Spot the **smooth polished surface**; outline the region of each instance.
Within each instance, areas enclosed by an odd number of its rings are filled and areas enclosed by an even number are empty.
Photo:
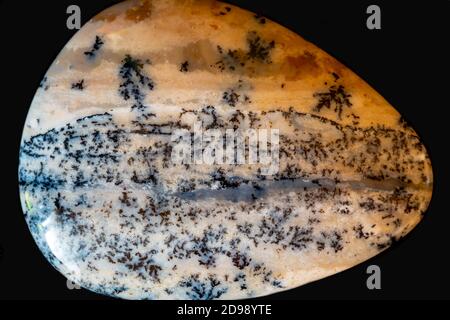
[[[130,299],[225,299],[258,296],[292,288],[342,271],[372,257],[412,230],[427,208],[432,192],[432,169],[427,153],[418,136],[383,98],[342,64],[292,32],[262,17],[223,3],[207,1],[126,1],[101,13],[84,26],[64,48],[46,74],[30,108],[21,143],[19,176],[21,200],[26,220],[39,248],[54,267],[71,280],[95,292]],[[171,134],[177,129],[191,130],[197,121],[206,129],[280,129],[279,169],[274,175],[262,176],[258,165],[179,165],[171,162]]]

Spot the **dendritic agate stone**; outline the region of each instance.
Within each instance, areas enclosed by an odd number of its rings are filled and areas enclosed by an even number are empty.
[[[418,136],[379,94],[338,61],[292,32],[262,17],[227,4],[209,1],[126,1],[107,9],[88,22],[68,43],[51,66],[37,91],[29,111],[21,143],[19,177],[22,206],[31,232],[40,249],[52,265],[69,279],[94,292],[130,299],[227,299],[260,296],[299,286],[349,268],[377,254],[413,229],[427,208],[432,192],[432,169],[427,153]],[[174,133],[182,130],[193,132],[196,122],[205,131],[257,132],[261,129],[279,130],[272,143],[277,142],[278,160],[276,170],[263,175],[261,162],[219,163],[173,161]],[[209,143],[193,135],[193,144],[200,141],[200,151],[204,151]],[[244,161],[251,149],[245,146]]]

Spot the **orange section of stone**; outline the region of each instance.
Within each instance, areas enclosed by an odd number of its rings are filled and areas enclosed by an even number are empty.
[[[141,0],[139,4],[127,10],[125,15],[127,20],[132,20],[136,22],[137,22],[141,21],[150,17],[151,15],[152,8],[151,1],[147,0]]]
[[[281,69],[285,76],[286,80],[291,81],[299,79],[305,76],[317,76],[321,70],[319,65],[317,64],[315,55],[307,51],[302,54],[297,56],[287,56],[282,64]]]

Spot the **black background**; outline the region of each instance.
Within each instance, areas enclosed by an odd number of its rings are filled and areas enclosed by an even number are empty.
[[[449,146],[449,122],[447,116],[450,106],[449,58],[450,0],[424,1],[343,1],[268,1],[234,0],[228,2],[265,16],[293,30],[334,56],[364,79],[391,103],[412,125],[422,138],[431,155],[435,178],[433,199],[423,221],[404,239],[385,252],[366,262],[334,276],[291,290],[266,297],[275,299],[450,299],[450,282],[449,255],[450,251],[449,186],[446,152]],[[1,159],[7,162],[2,171],[2,206],[0,210],[0,299],[109,299],[83,289],[68,290],[66,284],[66,279],[50,266],[36,246],[27,228],[20,206],[17,179],[18,153],[21,132],[30,103],[37,88],[46,71],[56,56],[75,32],[66,28],[66,7],[71,4],[80,5],[83,24],[99,12],[118,1],[99,0],[93,1],[6,1],[0,1],[0,85],[2,115]],[[366,7],[371,4],[380,5],[382,14],[382,30],[368,30],[366,26]],[[380,265],[382,290],[368,290],[366,286],[366,267],[372,264]]]

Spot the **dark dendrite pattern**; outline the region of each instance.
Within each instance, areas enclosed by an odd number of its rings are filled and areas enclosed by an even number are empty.
[[[315,93],[313,96],[319,99],[313,110],[319,112],[324,108],[330,109],[331,108],[335,108],[333,109],[337,114],[339,119],[341,119],[342,113],[344,107],[352,107],[350,100],[351,95],[347,93],[343,85],[333,85],[328,88],[328,91]]]
[[[89,59],[94,59],[96,56],[98,52],[104,44],[104,43],[103,39],[99,36],[97,35],[91,49],[87,51],[84,52],[84,55]]]
[[[119,93],[124,100],[134,100],[133,108],[144,109],[143,101],[145,97],[144,89],[153,90],[155,85],[152,79],[145,74],[143,68],[145,64],[151,64],[148,60],[144,62],[139,59],[131,57],[130,55],[126,55],[122,62],[121,66],[119,70],[119,76],[122,81],[119,86]]]

